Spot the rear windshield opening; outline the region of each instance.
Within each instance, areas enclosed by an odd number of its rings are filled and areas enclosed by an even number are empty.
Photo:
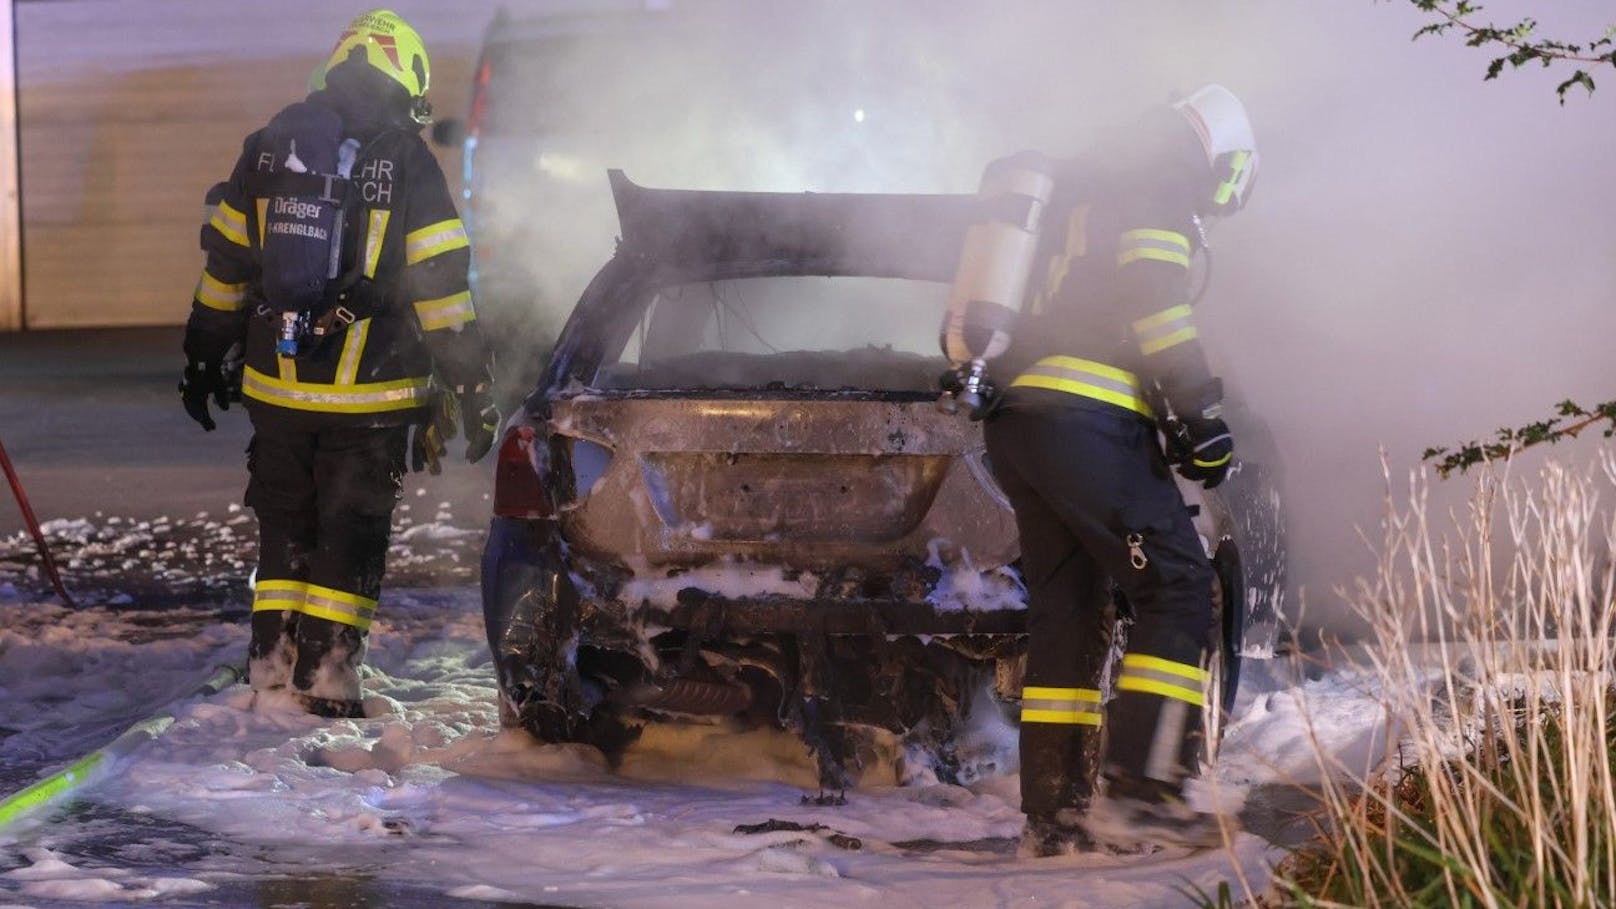
[[[934,393],[939,373],[948,365],[938,349],[938,326],[947,303],[947,284],[903,279],[836,276],[775,276],[670,284],[647,289],[639,320],[617,357],[606,360],[592,384],[601,390],[748,389],[807,389]]]

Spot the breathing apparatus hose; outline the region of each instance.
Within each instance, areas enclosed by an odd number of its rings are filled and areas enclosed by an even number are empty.
[[[1199,303],[1210,286],[1213,266],[1213,253],[1208,238],[1207,226],[1199,214],[1192,216],[1192,224],[1200,243],[1200,248],[1205,264],[1199,286],[1190,297],[1189,305],[1193,307]]]
[[[28,529],[37,546],[45,572],[59,598],[70,608],[77,608],[77,604],[68,593],[62,581],[45,539],[17,475],[3,445],[0,443],[0,469],[3,469]]]
[[[15,820],[42,808],[64,795],[83,788],[105,777],[116,768],[117,762],[132,752],[136,747],[161,735],[175,720],[174,711],[170,708],[154,714],[133,725],[111,742],[14,794],[0,799],[0,831]],[[245,678],[242,670],[233,666],[220,666],[190,697],[209,696]]]

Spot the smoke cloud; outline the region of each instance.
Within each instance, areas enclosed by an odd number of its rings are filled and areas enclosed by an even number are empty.
[[[1540,418],[1562,397],[1592,403],[1612,397],[1607,339],[1616,337],[1613,137],[1616,88],[1555,103],[1556,72],[1523,71],[1483,82],[1488,55],[1451,37],[1409,40],[1427,19],[1408,3],[1172,2],[837,2],[672,3],[672,16],[637,40],[582,39],[528,64],[533,80],[501,102],[527,110],[549,138],[504,178],[492,200],[510,232],[526,221],[541,238],[526,266],[553,321],[564,315],[594,268],[609,255],[616,228],[603,171],[618,166],[645,186],[764,190],[970,192],[988,159],[1026,147],[1074,155],[1141,110],[1210,81],[1227,85],[1245,100],[1257,131],[1264,166],[1249,210],[1213,231],[1215,271],[1200,310],[1203,339],[1217,369],[1272,429],[1284,463],[1294,563],[1314,623],[1340,620],[1334,589],[1371,565],[1357,528],[1373,530],[1382,510],[1381,449],[1397,478],[1416,465],[1421,450]],[[1505,3],[1487,8],[1497,21],[1536,11],[1546,32],[1572,40],[1598,36],[1608,24],[1594,3],[1540,10]],[[1469,494],[1463,479],[1437,484],[1438,509]],[[492,132],[477,150],[491,167],[502,152]]]

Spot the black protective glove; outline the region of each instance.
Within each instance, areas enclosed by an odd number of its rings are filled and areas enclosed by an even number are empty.
[[[178,387],[182,397],[182,403],[188,415],[200,424],[205,431],[212,431],[217,427],[208,408],[209,396],[221,411],[228,410],[232,395],[231,385],[220,363],[205,363],[192,360],[186,366],[182,380]]]
[[[1216,487],[1224,480],[1233,462],[1232,454],[1233,450],[1232,438],[1227,425],[1220,416],[1202,416],[1188,418],[1178,421],[1169,434],[1171,454],[1177,470],[1184,478],[1201,483],[1206,490]]]
[[[461,393],[460,408],[466,444],[465,456],[468,462],[475,463],[483,458],[492,447],[501,418],[486,386]]]

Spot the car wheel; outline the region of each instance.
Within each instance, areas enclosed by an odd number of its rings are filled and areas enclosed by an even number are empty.
[[[1232,538],[1225,538],[1218,543],[1212,559],[1215,578],[1214,586],[1213,647],[1209,663],[1215,670],[1216,689],[1213,700],[1219,711],[1218,734],[1220,738],[1224,727],[1233,710],[1238,693],[1243,652],[1245,647],[1244,628],[1245,574],[1239,547]]]

